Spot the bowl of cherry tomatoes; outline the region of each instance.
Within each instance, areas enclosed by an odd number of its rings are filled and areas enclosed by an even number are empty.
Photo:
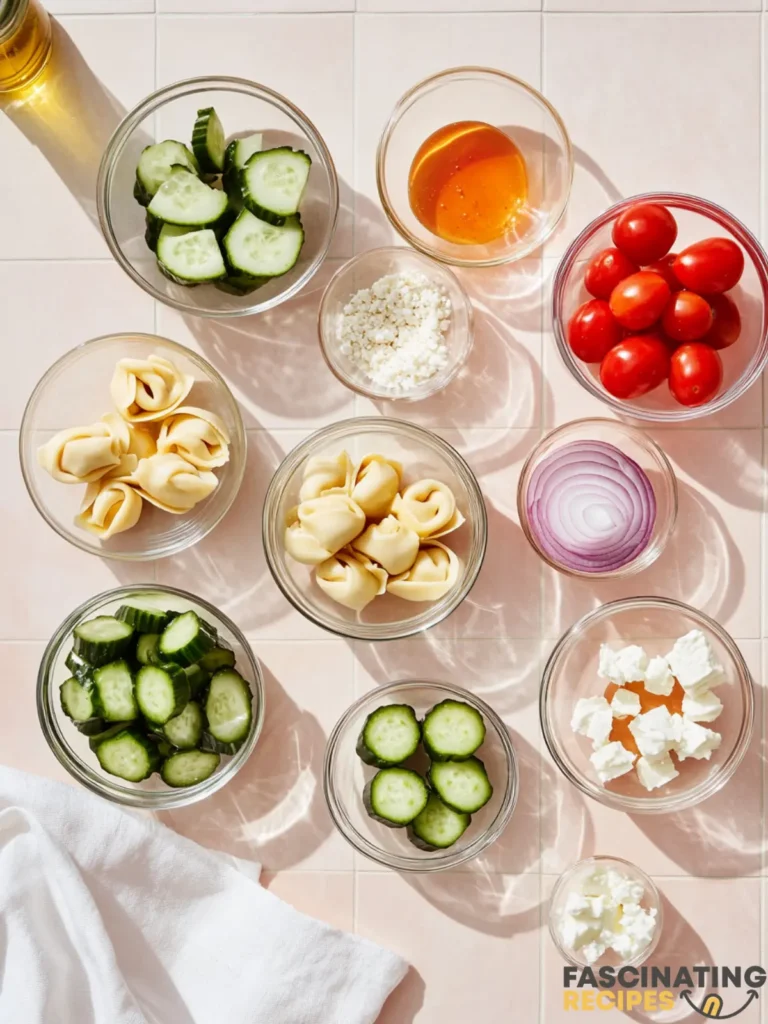
[[[647,421],[686,421],[721,410],[739,397],[758,379],[768,359],[768,257],[752,233],[724,209],[711,202],[685,194],[651,193],[622,201],[591,222],[571,244],[557,269],[553,291],[553,322],[558,349],[572,374],[585,389],[619,412]]]

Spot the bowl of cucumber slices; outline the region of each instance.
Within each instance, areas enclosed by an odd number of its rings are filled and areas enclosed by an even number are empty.
[[[339,200],[338,180],[331,155],[313,123],[286,98],[266,87],[243,79],[206,77],[184,80],[155,92],[127,114],[110,139],[102,159],[97,182],[97,206],[102,233],[115,259],[134,281],[157,300],[190,315],[221,318],[247,315],[270,309],[296,294],[312,277],[326,257],[336,225]]]
[[[45,650],[38,675],[37,704],[41,728],[54,755],[75,779],[92,791],[117,803],[155,811],[190,805],[216,792],[237,773],[255,748],[264,718],[264,692],[260,668],[239,628],[208,603],[181,590],[149,585],[121,587],[96,596],[73,611],[58,629]]]
[[[358,852],[383,865],[400,871],[431,872],[451,869],[476,857],[502,835],[514,811],[518,792],[518,774],[514,750],[504,723],[488,704],[467,691],[447,684],[423,681],[397,681],[368,692],[347,710],[334,728],[327,745],[324,768],[324,791],[331,816],[338,830]]]

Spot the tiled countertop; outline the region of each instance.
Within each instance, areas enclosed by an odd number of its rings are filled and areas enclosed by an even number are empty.
[[[765,963],[768,939],[762,690],[752,750],[724,794],[672,819],[631,818],[588,802],[562,780],[543,748],[536,709],[542,659],[553,640],[584,611],[614,597],[646,592],[680,598],[714,615],[738,640],[760,689],[768,643],[763,474],[767,407],[759,385],[723,414],[686,428],[654,430],[680,475],[681,512],[673,542],[652,569],[628,582],[596,587],[570,581],[544,567],[526,544],[515,515],[516,478],[529,447],[546,427],[604,409],[571,381],[556,354],[546,313],[549,281],[562,248],[588,219],[621,195],[667,187],[699,194],[723,204],[767,240],[762,155],[768,109],[764,87],[768,19],[757,0],[544,0],[458,0],[356,0],[298,0],[50,0],[62,68],[61,93],[39,109],[12,106],[0,120],[0,342],[6,355],[0,379],[0,476],[2,487],[0,622],[1,760],[46,775],[64,777],[38,730],[33,696],[36,670],[45,641],[73,605],[118,583],[153,579],[182,586],[223,607],[243,628],[266,669],[268,710],[265,734],[249,764],[227,789],[202,805],[163,816],[167,823],[204,844],[263,861],[271,889],[303,910],[391,946],[415,967],[386,1007],[380,1024],[558,1023],[563,1019],[560,965],[545,929],[546,897],[556,875],[574,860],[595,852],[627,856],[655,876],[665,897],[666,928],[658,955],[694,962]],[[375,197],[374,150],[385,116],[404,88],[439,68],[472,63],[501,67],[537,85],[561,111],[577,148],[574,189],[566,222],[541,256],[516,268],[464,275],[477,306],[478,330],[468,373],[441,396],[407,410],[412,419],[437,430],[464,451],[485,488],[493,555],[463,608],[426,637],[378,646],[330,639],[294,613],[271,582],[260,547],[260,502],[283,452],[313,428],[374,407],[343,389],[326,370],[316,343],[315,318],[321,288],[340,259],[391,238]],[[287,95],[315,121],[333,153],[342,182],[343,212],[332,258],[299,299],[258,318],[231,323],[192,321],[151,302],[111,260],[94,221],[93,181],[102,146],[121,114],[157,86],[200,73],[238,75],[264,82]],[[249,461],[246,482],[232,512],[206,541],[180,556],[145,567],[100,561],[65,544],[36,516],[23,488],[17,460],[17,430],[25,398],[48,364],[84,338],[125,330],[156,331],[200,350],[224,373],[248,415]],[[400,877],[354,857],[326,815],[320,776],[326,734],[357,693],[371,685],[418,674],[466,685],[492,703],[510,726],[522,766],[520,804],[507,834],[486,856],[451,875]],[[767,995],[738,1018],[744,1024],[768,1024]]]

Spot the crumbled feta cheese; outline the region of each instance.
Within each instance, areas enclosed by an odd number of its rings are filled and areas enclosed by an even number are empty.
[[[599,779],[603,784],[623,775],[630,771],[634,763],[636,755],[623,746],[620,742],[614,741],[598,748],[590,755],[590,760],[595,769]]]
[[[644,757],[655,758],[673,749],[680,736],[682,727],[682,720],[680,715],[671,715],[666,705],[661,705],[643,714],[636,716],[629,725],[629,729],[633,736],[640,752]]]
[[[657,912],[655,908],[648,911],[637,903],[623,903],[622,912],[617,928],[612,937],[611,948],[624,959],[631,959],[650,944],[655,933]]]
[[[646,790],[651,791],[667,784],[679,775],[679,774],[668,752],[659,757],[650,759],[643,756],[638,759],[636,765],[637,777]]]
[[[716,693],[704,688],[696,688],[685,694],[682,704],[682,712],[685,719],[694,722],[703,722],[710,723],[717,719],[723,710],[723,705]]]
[[[690,720],[683,719],[681,736],[675,746],[678,758],[681,762],[690,757],[698,760],[702,759],[709,760],[713,751],[719,748],[722,740],[721,734],[706,728]]]
[[[596,962],[606,951],[606,945],[598,941],[593,941],[583,948],[583,954],[586,961],[590,965]]]
[[[572,731],[586,736],[592,740],[595,748],[607,743],[613,724],[613,714],[610,706],[605,698],[601,697],[582,698],[578,700],[574,709],[571,724]]]
[[[606,644],[602,644],[599,653],[598,675],[620,686],[630,682],[640,682],[644,680],[645,670],[648,664],[648,656],[641,646],[630,645],[617,651],[613,650]]]
[[[393,393],[407,393],[430,379],[448,365],[449,353],[445,340],[452,313],[452,305],[445,288],[438,286],[425,275],[417,272],[403,272],[385,276],[353,295],[343,308],[341,320],[340,349],[378,387],[391,389]]]
[[[645,689],[651,693],[663,696],[671,695],[674,685],[674,677],[665,658],[657,656],[651,659],[647,667],[644,682]]]
[[[633,717],[640,713],[641,705],[639,695],[631,690],[620,688],[615,692],[610,704],[612,711],[614,717],[618,718]]]
[[[676,641],[666,660],[683,689],[689,691],[698,687],[711,687],[723,682],[725,677],[723,668],[716,660],[713,650],[707,638],[701,630],[695,629]]]

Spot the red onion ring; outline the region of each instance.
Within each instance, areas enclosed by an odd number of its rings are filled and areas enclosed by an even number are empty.
[[[530,530],[541,550],[553,561],[567,568],[586,573],[603,573],[615,571],[637,558],[650,542],[656,518],[656,500],[652,485],[645,471],[632,459],[613,445],[599,441],[574,441],[557,449],[544,458],[532,473],[527,489],[526,506]]]

